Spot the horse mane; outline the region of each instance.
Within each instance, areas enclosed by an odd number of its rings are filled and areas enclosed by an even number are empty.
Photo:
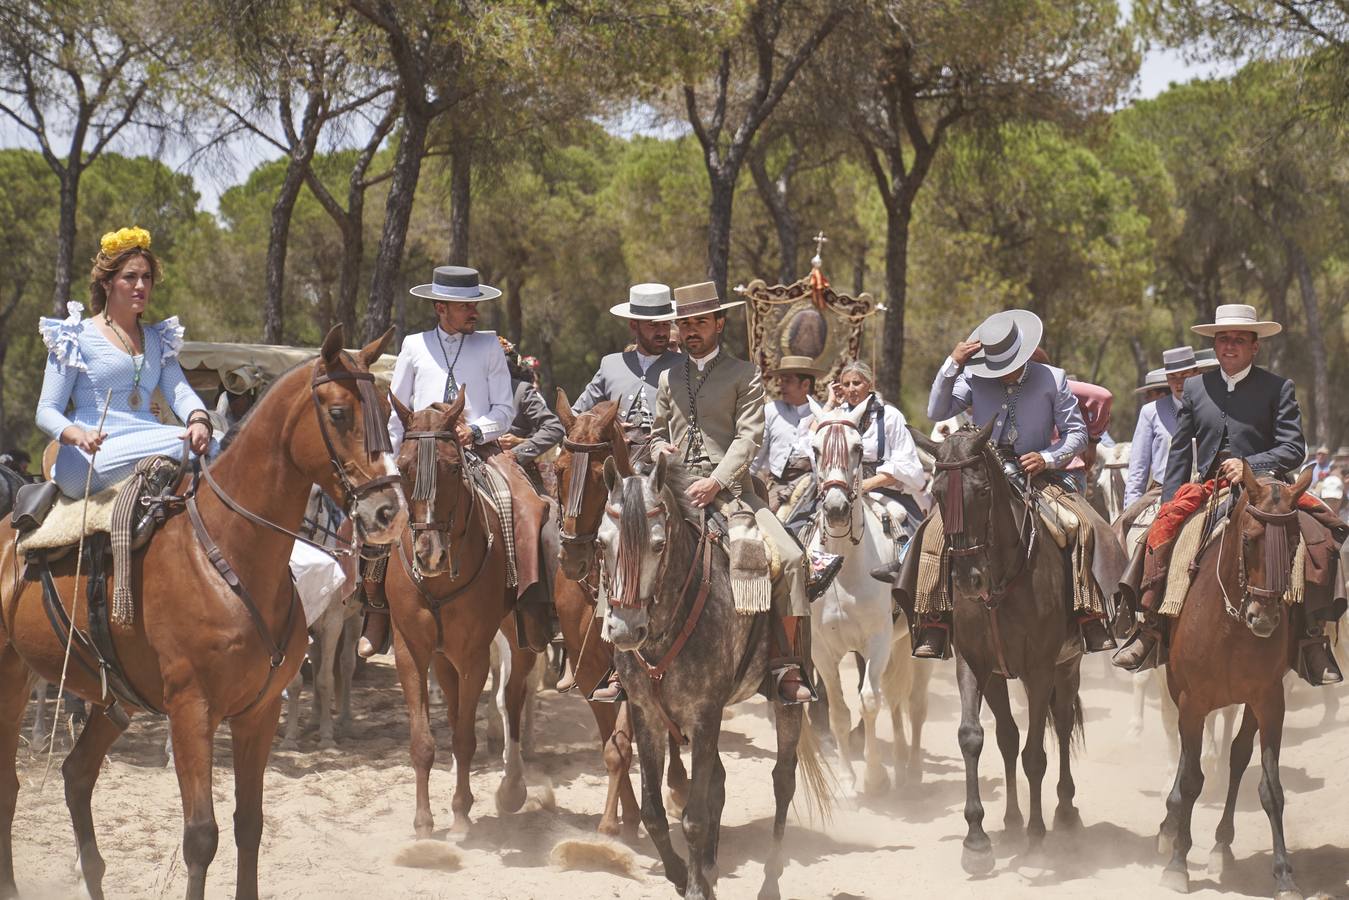
[[[686,490],[698,477],[672,455],[667,457],[664,489],[671,497],[685,520],[692,523],[700,521],[702,517],[702,510],[693,504],[692,500],[686,495]]]

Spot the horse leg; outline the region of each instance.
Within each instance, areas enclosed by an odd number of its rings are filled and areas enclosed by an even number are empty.
[[[829,658],[829,654],[817,650],[813,655],[817,673],[824,682],[826,691],[830,699],[828,714],[831,733],[834,739],[840,761],[840,783],[845,793],[850,796],[857,796],[857,790],[850,736],[851,726],[851,714],[843,689],[839,669],[840,657]],[[815,647],[823,648],[824,641],[820,641]]]
[[[459,835],[466,835],[471,824],[469,816],[474,799],[470,783],[471,767],[477,744],[475,726],[476,706],[488,677],[490,666],[487,652],[483,652],[479,658],[466,660],[467,665],[459,667],[457,716],[453,726],[452,747],[456,765],[456,786],[452,801],[453,821],[450,831]]]
[[[532,676],[539,656],[531,651],[511,649],[507,657],[510,661],[510,673],[504,685],[504,723],[505,741],[503,747],[504,775],[496,793],[497,810],[501,813],[515,813],[524,805],[527,795],[523,758],[523,731],[528,719],[526,708],[533,700],[536,693]]]
[[[33,753],[46,743],[49,733],[47,727],[47,714],[48,702],[47,695],[49,688],[48,682],[28,673],[28,687],[26,693],[31,694],[36,700],[34,718],[30,736],[30,747]],[[55,729],[57,723],[53,723],[52,728]]]
[[[287,721],[283,738],[280,744],[280,750],[294,750],[298,747],[300,696],[303,684],[302,668],[297,673],[287,688]]]
[[[961,702],[961,720],[958,732],[958,739],[965,765],[966,796],[965,813],[968,829],[963,842],[961,864],[967,874],[980,875],[990,873],[995,863],[990,841],[983,827],[984,811],[979,792],[978,763],[983,746],[984,734],[980,719],[982,695],[978,677],[963,657],[957,654],[957,678]]]
[[[336,747],[332,709],[334,696],[335,678],[334,672],[337,648],[343,625],[342,606],[332,603],[318,622],[318,662],[314,670],[314,688],[319,710],[318,715],[319,746],[322,750]]]
[[[629,776],[632,753],[630,726],[627,721],[626,704],[618,704],[619,709],[614,709],[615,704],[588,703],[596,723],[601,742],[602,757],[608,777],[605,804],[597,829],[600,834],[616,837],[624,830],[620,824],[620,803],[622,807],[622,824],[630,826],[631,836],[635,837],[636,821],[634,814],[636,805]]]
[[[1276,884],[1276,900],[1301,900],[1302,895],[1294,881],[1292,868],[1286,848],[1283,824],[1284,795],[1280,780],[1279,763],[1284,715],[1284,699],[1280,683],[1263,702],[1255,707],[1261,741],[1261,758],[1262,778],[1259,789],[1261,803],[1269,819],[1272,833],[1274,862],[1273,872]]]
[[[1081,709],[1079,696],[1080,684],[1080,658],[1059,666],[1056,671],[1051,711],[1059,747],[1059,779],[1057,787],[1057,804],[1054,820],[1055,828],[1076,829],[1082,825],[1078,810],[1074,806],[1075,786],[1071,770],[1071,752],[1073,735],[1081,720]]]
[[[208,719],[205,698],[183,697],[169,708],[174,765],[180,787],[184,812],[184,832],[182,856],[188,875],[187,900],[204,900],[206,873],[218,847],[218,827],[214,813],[212,788],[213,738],[218,722]]]
[[[102,707],[97,707],[88,719],[73,749],[62,765],[66,801],[76,839],[77,856],[82,878],[90,897],[99,900],[103,897],[102,882],[106,866],[97,846],[91,807],[92,793],[107,751],[123,731],[104,714]]]
[[[783,707],[776,708],[777,755],[773,771],[775,810],[773,833],[774,842],[765,866],[764,882],[759,894],[760,900],[776,900],[780,895],[778,883],[784,869],[783,840],[787,815],[795,794],[799,746],[805,724],[801,706]]]
[[[684,895],[688,884],[688,871],[686,863],[676,853],[671,842],[668,818],[662,797],[662,774],[665,764],[666,739],[667,733],[663,726],[655,732],[645,720],[642,707],[630,704],[641,772],[642,805],[641,810],[642,821],[661,858],[667,879],[673,884],[680,895]]]
[[[1174,835],[1171,859],[1163,873],[1161,885],[1177,892],[1186,893],[1189,889],[1187,857],[1192,844],[1191,822],[1194,805],[1201,793],[1204,780],[1202,757],[1206,711],[1198,708],[1186,693],[1178,698],[1181,755],[1176,781],[1167,801],[1168,814],[1162,830],[1165,835],[1170,829]]]
[[[682,820],[683,831],[688,849],[691,872],[685,896],[688,900],[705,900],[714,896],[717,878],[716,859],[717,832],[724,802],[725,769],[719,757],[718,744],[721,727],[721,709],[716,708],[703,711],[695,720],[691,749],[692,776],[688,801]]]
[[[861,715],[865,730],[864,754],[865,764],[863,787],[868,794],[890,789],[890,781],[881,758],[880,743],[877,734],[877,726],[880,710],[887,707],[883,681],[883,674],[889,663],[891,641],[888,633],[873,638],[869,643],[865,660],[861,693]]]
[[[234,828],[238,858],[236,900],[255,900],[258,896],[258,861],[264,821],[263,812],[264,777],[271,746],[279,720],[281,702],[279,696],[273,701],[250,712],[245,716],[230,720],[235,781],[235,797]]]
[[[1234,836],[1234,818],[1239,789],[1244,772],[1248,765],[1253,751],[1254,736],[1257,729],[1257,720],[1251,707],[1246,706],[1239,730],[1231,745],[1228,789],[1223,814],[1215,834],[1215,846],[1210,855],[1208,871],[1211,876],[1220,878],[1230,862],[1234,862],[1231,847]]]
[[[1024,826],[1024,819],[1019,805],[1017,769],[1020,744],[1020,731],[1011,707],[1007,679],[995,677],[989,680],[985,694],[988,705],[994,714],[996,739],[1004,766],[1004,788],[1006,803],[1004,826],[1009,833],[1020,833]]]
[[[16,763],[23,715],[30,696],[31,686],[27,666],[11,646],[0,647],[0,898],[10,898],[18,896],[14,877],[12,843],[12,828],[19,788]]]
[[[1148,686],[1155,676],[1149,675],[1145,677],[1135,677],[1132,682],[1131,705],[1131,716],[1125,738],[1130,741],[1136,741],[1141,737],[1144,727],[1144,715]]]
[[[339,709],[340,710],[335,733],[346,737],[350,734],[352,723],[351,691],[357,657],[354,651],[359,638],[362,623],[360,616],[347,616],[344,620],[335,652],[340,654],[337,658],[337,676],[336,691]]]
[[[1026,672],[1024,679],[1028,702],[1028,717],[1027,736],[1021,754],[1022,768],[1028,780],[1028,798],[1029,802],[1027,832],[1029,849],[1033,851],[1038,848],[1046,832],[1042,809],[1042,781],[1047,768],[1047,755],[1044,748],[1045,732],[1048,720],[1053,673]]]
[[[1181,752],[1178,703],[1171,693],[1168,674],[1166,668],[1157,668],[1161,691],[1160,700],[1160,710],[1162,721],[1162,728],[1167,737],[1171,758],[1177,762],[1176,779],[1179,780]],[[1175,785],[1167,784],[1167,794]]]
[[[906,649],[898,654],[912,671],[912,679],[908,690],[909,752],[906,770],[906,780],[910,783],[916,785],[922,782],[922,734],[928,712],[930,684],[933,666],[925,663],[921,664],[915,662]],[[892,648],[892,662],[896,655]]]
[[[673,813],[677,816],[681,816],[686,805],[690,788],[690,781],[682,759],[680,746],[673,737],[669,736],[668,744],[670,756],[666,779],[668,787],[668,794],[667,799]]]
[[[410,755],[415,774],[416,810],[414,817],[414,828],[418,839],[430,839],[434,824],[429,801],[429,777],[434,762],[436,749],[429,719],[427,692],[427,662],[416,655],[406,641],[399,628],[395,626],[393,638],[394,660],[409,716],[410,730]]]

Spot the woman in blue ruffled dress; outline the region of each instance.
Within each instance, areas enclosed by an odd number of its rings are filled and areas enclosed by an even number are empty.
[[[49,353],[35,421],[40,429],[61,444],[51,476],[63,494],[73,498],[83,497],[91,460],[93,468],[91,491],[96,492],[129,476],[140,459],[153,455],[181,456],[185,440],[195,456],[215,451],[205,406],[190,386],[177,359],[185,333],[176,316],[151,325],[140,322],[162,270],[150,249],[150,234],[143,229],[133,227],[104,235],[90,275],[92,318],[82,319],[82,304],[69,302],[67,319],[41,318],[40,333]],[[161,424],[150,410],[152,393],[158,389],[186,428]],[[98,428],[109,389],[112,396],[101,432]]]

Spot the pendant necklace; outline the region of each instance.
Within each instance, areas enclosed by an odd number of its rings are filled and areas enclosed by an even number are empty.
[[[460,340],[453,362],[449,358],[446,348],[444,339],[441,335],[441,330],[438,325],[435,330],[442,353],[442,357],[447,367],[447,375],[443,398],[443,402],[452,403],[457,397],[461,387],[456,378],[454,372],[462,352],[466,336],[459,334]]]
[[[133,382],[128,401],[129,406],[133,409],[139,409],[142,403],[139,391],[139,385],[145,361],[144,354],[144,331],[138,316],[136,321],[142,352],[139,362],[128,340],[124,338],[121,329],[113,322],[105,309],[103,318],[105,323],[114,334],[130,356],[133,366]]]

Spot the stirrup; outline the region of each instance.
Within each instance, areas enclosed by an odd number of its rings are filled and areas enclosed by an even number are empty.
[[[1118,645],[1109,629],[1105,618],[1092,615],[1079,616],[1076,623],[1083,641],[1084,650],[1088,653],[1100,652],[1116,649]],[[1087,638],[1087,630],[1093,622],[1097,623],[1105,637],[1105,641],[1099,646],[1093,649]]]
[[[940,619],[925,621],[920,620],[918,628],[914,633],[911,655],[915,659],[937,659],[942,660],[950,658],[951,652],[951,624]],[[940,647],[924,653],[924,647],[928,644],[928,630],[937,630],[945,633],[940,639]]]
[[[1165,639],[1161,629],[1139,623],[1133,633],[1112,657],[1112,664],[1116,667],[1135,673],[1158,667],[1166,663]],[[1136,664],[1127,664],[1121,661],[1121,656],[1146,638],[1152,638],[1153,644]]]
[[[611,665],[605,674],[586,696],[587,702],[600,703],[618,703],[627,700],[626,691],[619,678],[615,667]],[[613,697],[597,697],[596,694],[602,689],[606,688],[611,684],[615,685],[617,690]]]
[[[800,705],[818,700],[818,696],[806,675],[804,660],[799,657],[783,657],[769,661],[769,670],[773,680],[774,696],[775,701],[785,706]],[[801,685],[805,687],[809,697],[805,700],[790,700],[783,697],[781,691],[781,686],[787,674],[794,671],[799,673]]]
[[[1343,683],[1343,675],[1334,656],[1328,636],[1322,634],[1306,636],[1299,641],[1296,666],[1297,675],[1312,686],[1327,686]],[[1314,647],[1319,648],[1324,652],[1325,664],[1318,673],[1313,671],[1308,661],[1309,650]]]

